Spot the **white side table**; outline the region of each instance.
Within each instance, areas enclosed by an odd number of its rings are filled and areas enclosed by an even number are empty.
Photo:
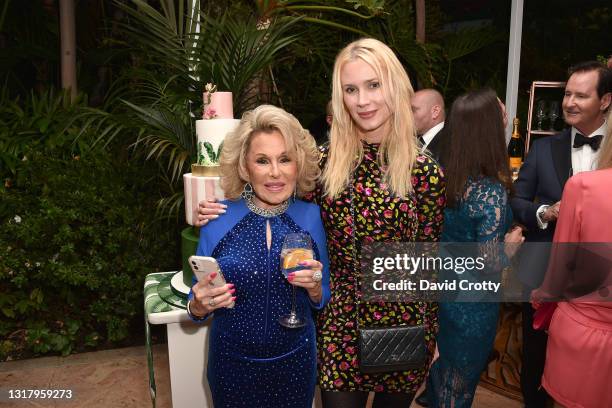
[[[149,365],[149,381],[152,400],[155,406],[156,391],[150,345],[150,335],[149,324],[165,324],[167,328],[168,350],[173,408],[200,407],[213,407],[211,396],[206,377],[206,369],[208,350],[208,340],[207,335],[210,323],[196,324],[190,320],[185,309],[186,300],[172,294],[168,281],[176,272],[168,272],[154,273],[146,276],[144,288],[145,320],[147,343],[147,354]]]

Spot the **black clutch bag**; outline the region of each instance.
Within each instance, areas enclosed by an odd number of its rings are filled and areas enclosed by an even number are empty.
[[[359,347],[360,369],[361,373],[377,373],[395,371],[405,371],[413,369],[421,369],[425,367],[427,360],[427,352],[425,342],[425,333],[423,324],[414,326],[404,326],[363,328],[359,328]]]

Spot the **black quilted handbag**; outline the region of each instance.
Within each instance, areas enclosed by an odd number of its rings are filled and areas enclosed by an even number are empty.
[[[359,328],[359,346],[360,372],[368,374],[395,371],[404,371],[424,368],[427,361],[427,354],[424,329],[423,325],[410,326]]]
[[[360,372],[367,374],[409,370],[425,368],[427,360],[427,352],[425,340],[425,325],[405,326],[371,327],[359,327],[359,305],[357,305],[357,321],[359,337],[358,341],[360,365]],[[356,224],[351,231],[353,243],[353,252],[354,262],[358,260],[357,253]],[[351,218],[355,220],[355,211],[353,203],[353,185],[352,178],[349,183],[350,189],[350,202]],[[358,277],[357,267],[355,263],[355,273]]]

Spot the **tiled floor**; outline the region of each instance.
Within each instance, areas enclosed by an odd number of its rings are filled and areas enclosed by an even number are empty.
[[[144,347],[132,347],[128,348],[73,355],[65,358],[51,357],[0,363],[0,407],[47,407],[70,408],[93,407],[116,408],[147,408],[152,406],[149,392],[147,366]],[[158,345],[153,348],[157,389],[157,408],[170,408],[171,404],[167,350],[165,345]],[[8,400],[8,389],[32,389],[61,389],[72,390],[73,396],[72,400],[44,400],[40,399],[20,400]],[[520,403],[479,387],[473,407],[479,408],[515,408],[522,407]]]
[[[144,347],[127,348],[72,355],[66,358],[50,357],[19,361],[0,363],[0,389],[2,393],[0,407],[60,407],[64,408],[99,407],[127,407],[131,408],[152,407],[148,384],[148,373]],[[158,408],[171,407],[168,361],[166,345],[156,345],[154,349],[154,358],[158,396]],[[6,389],[26,389],[35,387],[41,389],[63,389],[72,390],[73,396],[72,400],[40,400],[8,401],[6,397]]]

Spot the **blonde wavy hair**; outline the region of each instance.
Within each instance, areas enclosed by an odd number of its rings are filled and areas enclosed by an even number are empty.
[[[404,198],[413,192],[411,177],[418,152],[416,141],[416,129],[411,109],[411,101],[414,91],[406,71],[391,49],[380,41],[368,37],[351,43],[342,50],[336,58],[333,73],[332,94],[333,120],[330,135],[330,142],[328,160],[322,175],[322,181],[326,195],[335,198],[345,189],[352,173],[363,158],[363,148],[352,119],[344,104],[341,77],[341,70],[346,63],[360,59],[372,67],[378,77],[386,103],[391,113],[391,131],[382,138],[378,153],[378,160],[383,171],[384,181],[395,195]]]
[[[607,120],[607,131],[601,147],[600,153],[598,159],[598,169],[612,168],[612,109],[609,109]]]
[[[245,112],[238,126],[234,131],[227,135],[224,141],[220,159],[221,173],[221,186],[227,199],[235,200],[239,199],[245,185],[249,179],[246,163],[246,156],[253,136],[260,133],[268,134],[277,130],[284,138],[289,157],[296,161],[298,171],[297,176],[297,194],[300,198],[306,193],[312,191],[320,174],[320,170],[318,166],[318,152],[315,140],[308,131],[304,129],[295,117],[282,109],[271,105],[261,105],[253,110]]]

